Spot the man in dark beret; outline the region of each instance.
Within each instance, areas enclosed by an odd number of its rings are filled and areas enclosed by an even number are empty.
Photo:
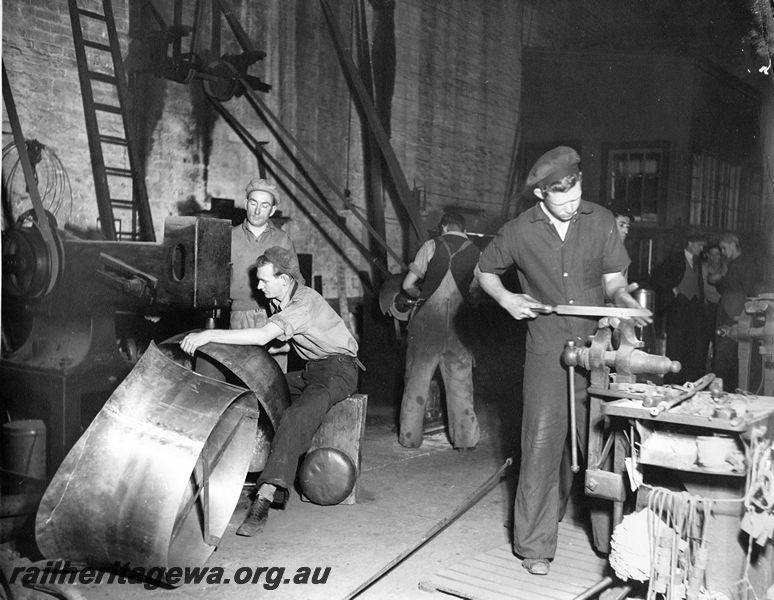
[[[307,361],[304,370],[287,373],[286,377],[291,397],[291,404],[283,413],[271,444],[269,456],[258,482],[258,492],[243,523],[237,531],[238,535],[253,536],[262,530],[268,517],[269,509],[278,490],[285,499],[295,480],[299,457],[309,450],[313,437],[328,410],[356,390],[360,363],[357,358],[358,344],[344,322],[321,295],[303,284],[296,255],[290,250],[276,246],[268,249],[256,261],[258,287],[271,302],[273,313],[262,327],[233,330],[212,329],[189,334],[181,341],[181,348],[192,356],[201,345],[211,342],[236,345],[266,345],[276,339],[290,343],[301,358]]]
[[[619,234],[613,214],[606,208],[582,199],[580,157],[571,147],[559,146],[542,155],[528,173],[527,188],[538,200],[535,205],[504,225],[482,253],[476,271],[481,287],[516,319],[529,319],[523,387],[523,411],[520,472],[514,506],[514,553],[523,559],[521,564],[533,575],[546,575],[556,550],[558,523],[564,513],[572,481],[567,440],[569,427],[576,427],[580,446],[584,450],[587,437],[586,378],[577,371],[575,381],[576,423],[569,423],[568,376],[560,358],[566,343],[572,339],[581,348],[597,327],[597,318],[562,316],[537,312],[549,305],[570,304],[603,306],[606,298],[621,307],[641,308],[630,292],[637,286],[628,286],[624,272],[630,261]],[[505,288],[500,277],[512,264],[517,266],[522,293],[512,293]]]

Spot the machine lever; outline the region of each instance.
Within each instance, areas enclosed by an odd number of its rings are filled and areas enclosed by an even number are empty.
[[[96,279],[113,286],[132,297],[142,298],[151,303],[155,298],[158,282],[157,278],[133,267],[125,262],[105,253],[100,253],[99,258],[104,268],[95,272]]]
[[[576,403],[574,382],[575,366],[569,363],[568,368],[569,384],[568,382],[569,392],[569,422],[571,441],[571,471],[576,474],[579,470],[577,448],[576,410]],[[566,346],[567,352],[572,353],[575,348],[575,341],[569,340]]]

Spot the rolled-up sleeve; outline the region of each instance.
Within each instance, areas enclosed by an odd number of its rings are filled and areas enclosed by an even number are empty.
[[[510,223],[502,227],[480,255],[478,265],[480,271],[484,273],[489,273],[500,275],[514,264],[518,264],[518,259],[514,237],[513,228]]]
[[[302,304],[291,303],[288,307],[270,317],[269,322],[273,323],[282,329],[283,333],[279,337],[280,340],[287,341],[295,335],[303,333],[308,330],[310,323],[310,314],[308,309]]]
[[[414,259],[409,265],[409,270],[420,279],[424,279],[429,262],[433,256],[435,251],[435,241],[431,239],[425,242],[418,251]]]

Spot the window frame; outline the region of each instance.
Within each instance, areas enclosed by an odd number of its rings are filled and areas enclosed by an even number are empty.
[[[660,224],[664,218],[667,199],[667,191],[669,186],[671,143],[664,140],[645,140],[647,141],[621,142],[607,142],[602,144],[602,159],[601,180],[600,184],[607,206],[619,206],[629,208],[638,223],[656,226]],[[645,154],[649,152],[658,152],[661,156],[661,167],[656,184],[655,205],[655,213],[643,213],[642,195],[639,200],[639,207],[632,206],[628,199],[614,198],[613,161],[615,155],[621,153],[640,153]]]
[[[689,196],[689,225],[719,230],[738,231],[762,231],[764,210],[763,202],[762,171],[743,162],[732,163],[722,159],[718,154],[705,150],[694,150],[691,154],[691,172]]]

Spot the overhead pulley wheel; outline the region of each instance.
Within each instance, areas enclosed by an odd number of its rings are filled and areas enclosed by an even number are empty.
[[[4,232],[2,247],[2,280],[3,292],[15,297],[32,299],[42,297],[50,292],[60,277],[63,264],[64,251],[60,240],[56,234],[56,222],[53,216],[47,212],[50,229],[54,235],[56,247],[50,248],[46,243],[40,227],[34,217],[33,211],[28,211],[20,216],[14,228]],[[59,269],[54,273],[52,257],[53,252],[57,252]]]
[[[229,100],[239,93],[242,86],[238,78],[239,74],[235,70],[232,65],[223,60],[217,60],[208,64],[205,70],[205,75],[202,75],[204,89],[207,94],[218,101],[223,102]]]

